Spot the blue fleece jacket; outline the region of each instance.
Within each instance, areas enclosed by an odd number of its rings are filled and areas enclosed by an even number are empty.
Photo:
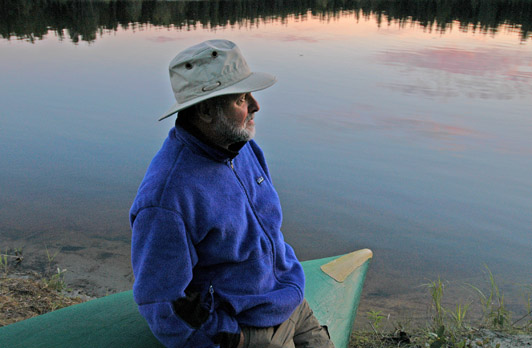
[[[304,298],[304,274],[292,248],[284,242],[281,230],[282,215],[278,196],[273,186],[262,151],[254,141],[247,142],[236,154],[206,144],[177,123],[149,167],[130,211],[130,220],[132,228],[132,262],[135,278],[134,297],[155,336],[167,347],[234,347],[238,342],[241,326],[265,327],[278,325],[287,319]]]

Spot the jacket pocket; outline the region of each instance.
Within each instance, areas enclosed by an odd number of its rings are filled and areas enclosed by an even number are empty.
[[[200,293],[196,292],[186,293],[185,297],[172,302],[173,312],[193,328],[197,329],[207,320],[212,310],[214,302],[210,303],[212,308],[207,309],[202,306]]]

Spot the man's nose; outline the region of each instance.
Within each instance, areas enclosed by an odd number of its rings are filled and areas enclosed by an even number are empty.
[[[248,112],[252,113],[257,112],[261,109],[260,108],[258,101],[254,98],[252,94],[250,93],[248,97]]]

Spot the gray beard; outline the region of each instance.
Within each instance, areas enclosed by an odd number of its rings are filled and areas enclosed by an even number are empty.
[[[245,127],[241,127],[228,119],[225,115],[223,111],[219,109],[218,114],[215,120],[214,127],[215,132],[217,135],[221,144],[231,144],[239,142],[246,142],[252,139],[255,134],[255,130],[249,130]],[[251,120],[252,115],[250,114],[248,117],[247,121]]]

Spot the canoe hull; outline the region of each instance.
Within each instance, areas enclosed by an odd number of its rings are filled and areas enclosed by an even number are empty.
[[[336,348],[347,348],[360,299],[366,274],[372,254],[370,250],[365,249],[345,255],[343,261],[340,256],[308,261],[302,263],[306,275],[305,297],[309,303],[320,323],[327,326],[332,340]],[[344,264],[332,264],[333,270],[341,269],[346,274],[344,279],[340,282],[324,272],[321,267],[339,261]],[[347,272],[343,267],[349,267]]]

